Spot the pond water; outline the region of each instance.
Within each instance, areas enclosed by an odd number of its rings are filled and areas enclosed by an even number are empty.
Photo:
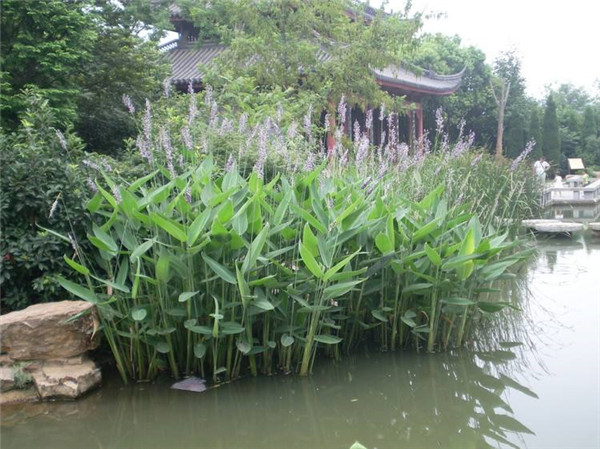
[[[325,360],[318,362],[313,376],[306,378],[280,376],[248,378],[199,393],[171,390],[168,383],[121,385],[118,378],[108,376],[103,388],[76,402],[12,406],[3,406],[0,445],[4,449],[45,448],[179,449],[196,448],[259,449],[294,448],[348,449],[356,439],[368,448],[389,449],[469,448],[600,449],[600,238],[588,235],[574,239],[549,240],[538,243],[539,253],[527,273],[528,293],[522,301],[522,312],[511,312],[493,326],[498,330],[481,337],[486,346],[447,354],[367,353],[335,363]]]

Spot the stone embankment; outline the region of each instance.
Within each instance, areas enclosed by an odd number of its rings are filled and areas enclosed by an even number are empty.
[[[23,310],[0,316],[0,404],[28,401],[62,399],[75,399],[100,384],[101,378],[100,368],[88,357],[87,352],[97,347],[99,342],[97,312],[91,304],[83,301],[64,301],[60,302],[33,305]]]

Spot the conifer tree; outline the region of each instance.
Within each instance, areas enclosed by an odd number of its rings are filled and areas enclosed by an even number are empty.
[[[544,155],[550,164],[556,167],[559,165],[561,157],[559,129],[556,107],[556,103],[551,93],[547,99],[543,123],[543,135],[542,133],[543,151]]]
[[[534,140],[536,144],[532,153],[531,154],[531,159],[537,160],[543,155],[542,146],[542,139],[539,114],[538,107],[533,107],[531,112],[529,124],[528,140]]]

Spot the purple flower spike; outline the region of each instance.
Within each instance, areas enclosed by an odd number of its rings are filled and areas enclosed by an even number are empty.
[[[122,97],[123,104],[124,104],[127,109],[129,113],[133,115],[135,112],[135,108],[131,99],[129,95],[125,94]]]

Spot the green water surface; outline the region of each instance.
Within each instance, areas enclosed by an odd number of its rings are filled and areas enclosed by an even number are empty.
[[[0,447],[4,449],[109,449],[174,449],[195,448],[260,449],[299,448],[347,449],[356,439],[370,449],[420,449],[441,448],[464,449],[506,448],[555,449],[600,449],[600,238],[588,235],[574,239],[550,240],[538,244],[540,251],[527,273],[527,292],[521,300],[522,312],[511,312],[479,333],[480,344],[448,354],[364,353],[336,363],[326,360],[317,361],[314,375],[308,378],[285,376],[247,378],[200,393],[171,390],[169,382],[123,386],[115,376],[108,376],[103,387],[80,401],[3,407],[1,411]]]

